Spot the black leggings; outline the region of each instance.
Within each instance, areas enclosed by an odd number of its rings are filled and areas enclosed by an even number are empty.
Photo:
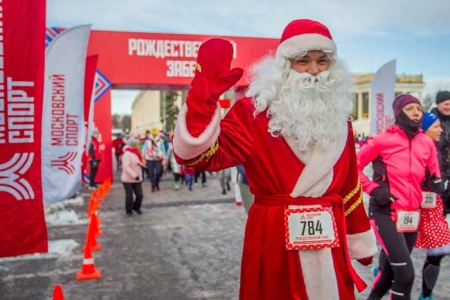
[[[445,255],[441,255],[439,256],[427,256],[423,267],[422,274],[422,296],[425,298],[431,295],[434,287],[437,281],[440,269],[440,265],[441,261]]]
[[[371,222],[376,234],[377,238],[383,249],[380,254],[379,261],[379,272],[375,280],[370,294],[368,300],[380,300],[388,290],[391,289],[391,300],[410,300],[412,287],[414,280],[414,269],[410,254],[411,254],[417,237],[417,233],[401,233],[397,232],[395,225],[390,216],[384,215],[372,218]]]

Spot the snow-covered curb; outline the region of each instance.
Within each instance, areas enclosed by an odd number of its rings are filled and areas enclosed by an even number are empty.
[[[60,240],[48,241],[48,253],[39,253],[23,255],[11,257],[0,258],[0,262],[20,260],[40,259],[51,258],[72,257],[73,252],[78,251],[80,246],[75,240],[69,239],[62,239]]]
[[[79,206],[83,205],[84,201],[82,197],[78,197],[73,199],[68,199],[60,202],[54,203],[44,203],[45,219],[48,226],[74,225],[87,223],[87,219],[83,219],[77,215],[75,211],[68,209],[68,206]]]

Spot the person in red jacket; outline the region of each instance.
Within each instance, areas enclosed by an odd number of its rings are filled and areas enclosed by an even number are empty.
[[[116,139],[114,140],[113,140],[112,144],[114,151],[116,159],[117,171],[119,171],[122,164],[121,163],[121,159],[124,152],[123,149],[125,145],[122,134],[118,134]]]
[[[362,186],[365,192],[371,196],[369,204],[369,216],[378,241],[382,248],[379,261],[379,270],[370,294],[367,300],[380,300],[390,288],[390,300],[409,300],[414,279],[414,268],[410,255],[416,241],[421,211],[421,205],[423,198],[421,184],[426,177],[426,168],[430,174],[427,184],[430,190],[437,191],[443,190],[436,150],[432,140],[423,133],[420,129],[423,113],[420,101],[411,95],[401,95],[393,101],[395,124],[384,132],[369,138],[365,144],[358,153],[358,168]],[[374,171],[372,181],[365,175],[363,169],[371,162]]]
[[[245,168],[250,190],[256,197],[249,211],[244,240],[239,298],[243,300],[269,299],[286,300],[306,300],[355,299],[354,286],[360,291],[367,286],[354,270],[350,259],[356,259],[363,264],[370,264],[376,251],[375,238],[364,208],[356,161],[354,135],[349,118],[351,111],[351,76],[337,56],[336,46],[327,27],[315,20],[293,20],[285,29],[275,55],[264,58],[252,68],[252,80],[245,98],[236,101],[222,120],[219,97],[241,79],[244,70],[238,68],[232,69],[233,48],[230,42],[215,38],[207,41],[199,48],[195,74],[186,101],[179,114],[173,140],[174,152],[179,162],[201,171],[216,171],[242,164]]]

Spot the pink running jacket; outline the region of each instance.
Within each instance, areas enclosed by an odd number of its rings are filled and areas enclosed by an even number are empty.
[[[422,193],[421,184],[424,179],[427,166],[430,172],[440,178],[440,173],[436,149],[435,145],[431,138],[420,132],[410,140],[402,129],[396,125],[379,134],[368,139],[366,143],[357,154],[359,176],[364,191],[369,195],[374,188],[379,186],[382,181],[386,182],[390,192],[397,200],[391,206],[392,209],[418,209],[422,201]],[[372,182],[363,172],[364,167],[372,161],[374,172]]]

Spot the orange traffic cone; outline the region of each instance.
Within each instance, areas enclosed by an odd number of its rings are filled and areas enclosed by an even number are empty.
[[[104,200],[104,195],[105,197],[104,190],[104,189],[102,185],[101,185],[97,188],[97,192],[98,200],[100,200],[100,201]]]
[[[64,300],[64,296],[63,291],[61,285],[56,285],[54,288],[53,295],[53,299],[51,300]]]
[[[99,228],[99,218],[97,213],[95,213],[91,215],[90,224],[91,225],[93,229],[92,229],[93,231],[96,236],[100,236],[104,234],[102,232]]]
[[[107,184],[108,182],[107,187],[107,192],[109,193],[112,183],[111,178],[108,178]]]
[[[100,219],[97,211],[96,210],[94,214],[96,217],[98,226],[100,226],[102,223]]]
[[[88,228],[86,244],[87,245],[83,246],[83,250],[84,252],[86,248],[88,248],[92,251],[97,251],[101,250],[101,245],[97,243],[95,232],[93,230],[92,222],[90,222]]]
[[[87,216],[89,216],[95,213],[98,208],[100,208],[100,204],[98,201],[97,193],[93,192],[91,197],[90,200],[88,207]]]
[[[107,193],[109,193],[111,186],[111,180],[109,177],[107,180]]]
[[[101,207],[99,196],[97,192],[93,191],[92,195],[91,197],[93,198],[95,206],[95,210]]]
[[[87,246],[86,248],[81,271],[77,273],[76,278],[78,280],[80,280],[97,279],[101,277],[101,271],[96,269],[95,266],[94,261],[91,250]],[[89,236],[88,239],[89,241]]]

